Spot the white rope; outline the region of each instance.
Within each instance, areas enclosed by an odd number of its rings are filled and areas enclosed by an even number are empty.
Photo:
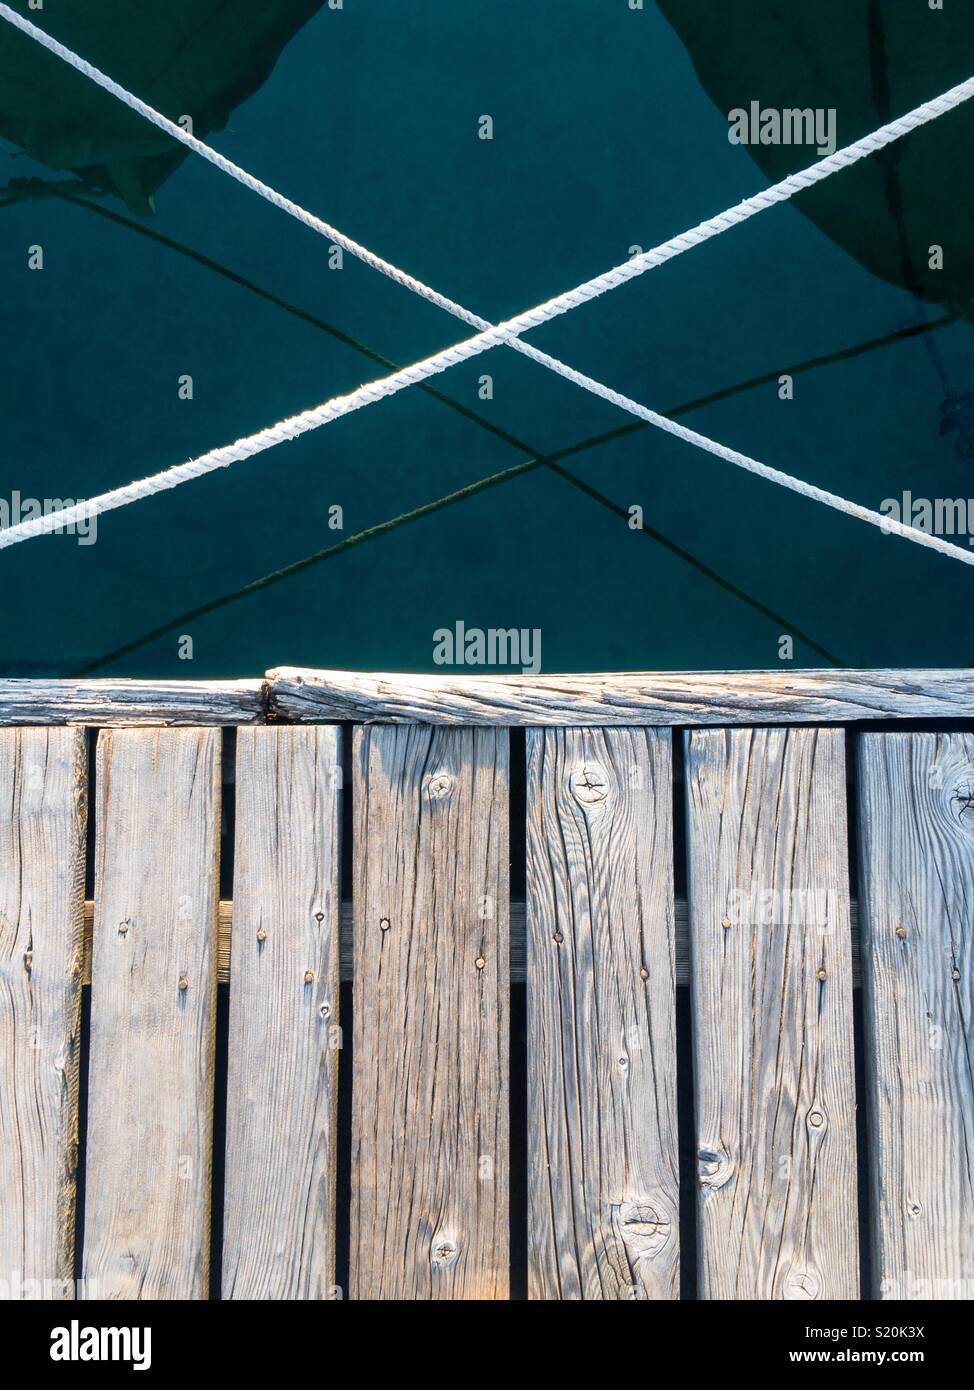
[[[400,284],[481,330],[477,335],[410,366],[202,456],[65,509],[0,531],[0,549],[37,535],[51,533],[76,522],[154,494],[256,454],[388,396],[499,344],[509,345],[577,385],[661,429],[720,458],[842,512],[973,565],[974,554],[771,467],[669,419],[521,341],[518,335],[590,300],[807,188],[958,106],[974,94],[974,77],[870,134],[728,210],[594,278],[496,326],[369,251],[274,190],[165,117],[2,2],[0,15],[134,110],[247,187]]]
[[[587,302],[776,205],[892,143],[925,124],[954,109],[974,95],[974,76],[873,132],[694,227],[555,297],[518,316],[518,333],[524,332]],[[488,321],[377,255],[266,184],[130,92],[114,80],[4,3],[0,2],[0,16],[176,140],[261,197],[397,283],[481,331],[493,326]],[[526,344],[515,341],[511,330],[509,345],[556,371],[560,363]]]
[[[509,325],[503,324],[376,381],[196,458],[70,507],[0,530],[0,549],[35,536],[52,533],[70,525],[174,487],[192,479],[250,457],[400,391],[502,342]],[[780,471],[713,440],[573,371],[571,375],[630,413],[726,461],[858,519],[968,564],[974,564],[974,551],[968,551]]]

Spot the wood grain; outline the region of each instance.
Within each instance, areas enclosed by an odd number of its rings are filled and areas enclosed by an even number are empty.
[[[5,1298],[54,1299],[72,1297],[78,1122],[78,1046],[80,1022],[87,771],[85,738],[82,731],[26,729],[0,732],[0,1280]]]
[[[621,730],[528,730],[527,743],[529,1297],[536,1299],[674,1299],[679,1294],[679,1205],[676,1067],[671,745],[669,731]]]
[[[98,740],[96,838],[96,910],[92,980],[85,1235],[86,1296],[94,1298],[197,1299],[207,1295],[212,1131],[220,790],[220,733],[216,730],[103,731]]]
[[[0,679],[0,726],[22,725],[157,726],[237,725],[264,722],[265,700],[263,680],[204,681],[68,680],[36,680]]]
[[[339,1025],[339,795],[341,783],[341,731],[332,725],[300,729],[241,729],[236,752],[235,931],[231,969],[223,1269],[223,1297],[230,1299],[323,1299],[335,1296],[335,1184]]]
[[[862,904],[867,1093],[873,1204],[873,1296],[895,1299],[971,1299],[974,1295],[974,1018],[974,734],[886,733],[861,736],[858,747],[860,871]]]
[[[681,726],[831,722],[903,718],[974,718],[974,670],[819,670],[736,672],[677,672],[536,676],[458,675],[440,676],[310,670],[285,666],[267,673],[269,716],[296,722],[338,720],[478,726]]]
[[[500,1299],[508,1294],[508,735],[495,731],[385,727],[355,731],[355,972],[351,1274],[352,1296],[359,1299]]]
[[[699,1179],[700,1293],[710,1299],[850,1299],[858,1297],[854,1070],[843,731],[758,729],[690,732],[685,735],[687,795],[691,956]]]

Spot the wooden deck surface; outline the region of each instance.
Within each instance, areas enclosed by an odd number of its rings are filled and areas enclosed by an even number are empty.
[[[223,1298],[506,1299],[511,1289],[510,1223],[527,1225],[527,1296],[544,1300],[671,1300],[681,1293],[681,1262],[694,1246],[700,1299],[971,1298],[974,1249],[974,1024],[974,734],[943,710],[967,708],[969,675],[962,672],[911,690],[903,672],[880,688],[873,673],[842,673],[846,700],[942,710],[937,727],[869,729],[760,719],[768,695],[730,677],[717,710],[739,703],[724,727],[674,728],[646,719],[646,690],[620,721],[541,721],[533,677],[519,695],[529,723],[524,787],[511,786],[510,707],[489,727],[459,703],[441,725],[389,716],[351,729],[303,721],[262,727],[268,687],[250,688],[208,726],[167,727],[199,704],[199,691],[155,713],[129,695],[118,726],[89,690],[88,716],[102,726],[93,756],[83,727],[51,727],[51,691],[38,691],[38,723],[0,730],[0,1278],[17,1273],[31,1297],[68,1297],[77,1256],[94,1298]],[[228,981],[225,1145],[214,1153],[218,981]],[[237,728],[233,823],[221,823],[221,718]],[[526,980],[525,1036],[511,1054],[511,988]],[[341,805],[353,796],[351,880],[342,885]],[[78,1129],[87,1120],[83,1230],[76,1230]],[[678,990],[687,990],[692,1076],[677,1047]],[[511,1095],[524,1093],[525,1148],[510,1152]],[[509,865],[523,851],[527,901],[511,902]],[[232,901],[220,902],[220,839],[231,857]],[[856,866],[861,953],[854,951],[851,846]],[[341,980],[352,981],[354,1028],[340,1016]],[[85,842],[94,863],[94,905],[85,912]],[[91,979],[90,1032],[79,1033],[82,990]],[[872,1240],[871,1280],[860,1269],[860,1233]],[[673,783],[674,740],[682,741],[683,789]],[[696,1173],[680,1168],[681,1140],[696,1150]],[[342,741],[352,738],[351,786],[342,773]],[[210,1229],[215,1171],[223,1229]],[[691,1183],[697,1226],[679,1219]],[[87,1113],[79,1115],[79,1065],[87,1077]],[[601,702],[618,678],[598,677]],[[350,1230],[347,1268],[337,1253]]]

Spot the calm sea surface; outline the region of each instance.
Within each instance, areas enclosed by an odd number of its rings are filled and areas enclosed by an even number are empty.
[[[434,385],[509,439],[414,389],[247,462],[99,519],[96,545],[54,536],[0,551],[0,675],[252,676],[275,664],[431,670],[435,630],[455,625],[540,629],[544,671],[777,666],[782,635],[793,636],[795,665],[972,665],[974,571],[828,511],[647,428],[562,458],[574,481],[544,466],[344,551],[201,616],[181,616],[336,543],[536,455],[562,451],[628,423],[628,417],[503,348],[438,377]],[[341,12],[322,8],[288,45],[267,81],[210,140],[233,159],[384,256],[491,319],[510,316],[737,202],[768,182],[746,149],[729,144],[727,115],[705,91],[683,44],[651,0],[641,12],[613,2],[347,0]],[[192,156],[157,191],[155,215],[141,219],[115,197],[93,199],[135,227],[55,197],[0,207],[0,497],[85,498],[253,431],[386,372],[323,325],[402,365],[467,336],[465,327],[350,258],[330,269],[327,243]],[[776,209],[531,335],[536,344],[664,413],[693,404],[685,422],[760,459],[877,509],[886,497],[974,498],[974,461],[963,448],[964,423],[942,434],[942,402],[974,389],[974,327],[967,321],[845,355],[945,312],[874,276],[793,205]],[[937,148],[945,184],[969,178],[969,152],[946,117]],[[317,324],[139,231],[148,227],[287,302]],[[0,179],[61,176],[0,143]],[[780,400],[777,376],[794,373],[794,400]],[[27,269],[28,246],[43,245],[44,271]],[[477,138],[483,114],[493,117],[493,140]],[[643,508],[644,532],[625,521],[631,507]],[[194,399],[179,399],[178,379],[190,375]],[[951,85],[932,76],[925,97]],[[794,150],[795,169],[816,155]]]

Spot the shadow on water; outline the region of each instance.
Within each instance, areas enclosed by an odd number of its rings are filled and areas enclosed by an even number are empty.
[[[122,0],[85,0],[84,5],[54,6],[42,12],[31,9],[27,0],[12,0],[10,6],[152,106],[201,138],[224,128],[233,109],[257,91],[269,77],[282,51],[302,26],[320,10],[325,0],[244,0],[229,7],[224,0],[143,0],[137,7]],[[73,172],[87,187],[119,196],[134,212],[151,212],[153,195],[190,152],[8,22],[0,25],[0,134],[49,168]]]

